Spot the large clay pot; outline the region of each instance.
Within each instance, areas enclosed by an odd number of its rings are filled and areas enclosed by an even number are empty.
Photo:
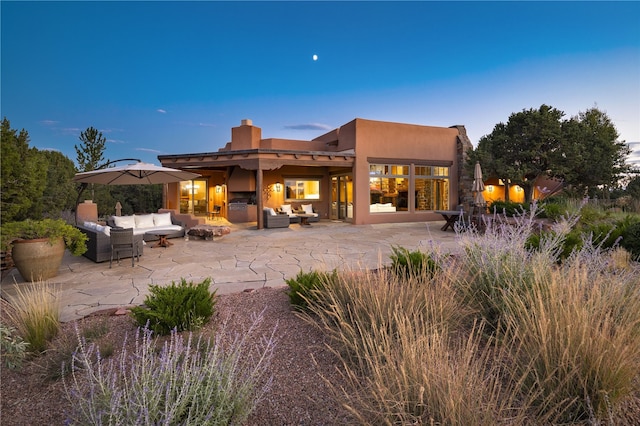
[[[47,280],[57,275],[64,255],[65,249],[64,239],[60,238],[52,244],[46,239],[20,240],[13,241],[12,257],[14,263],[24,280],[29,281]]]

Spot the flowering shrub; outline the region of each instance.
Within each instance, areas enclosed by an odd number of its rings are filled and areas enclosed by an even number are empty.
[[[276,344],[273,333],[264,339],[255,335],[264,318],[261,314],[253,317],[249,328],[242,333],[230,336],[225,333],[224,327],[218,331],[214,340],[194,339],[190,332],[186,339],[174,331],[160,347],[149,329],[139,329],[135,337],[135,349],[130,353],[125,342],[119,357],[103,361],[98,346],[86,344],[78,332],[79,347],[74,357],[70,383],[64,382],[67,395],[72,407],[67,423],[71,425],[100,425],[104,424],[125,425],[220,425],[243,424],[262,397],[269,389],[271,381],[268,371]]]
[[[13,327],[10,327],[0,323],[0,348],[2,356],[3,364],[7,369],[15,369],[20,367],[25,356],[28,343],[23,341],[21,337],[15,335],[16,331]]]

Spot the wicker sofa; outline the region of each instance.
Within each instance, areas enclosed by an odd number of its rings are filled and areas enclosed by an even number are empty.
[[[115,220],[111,216],[107,221],[106,227],[93,222],[85,222],[75,226],[88,237],[87,246],[87,252],[83,255],[94,262],[104,262],[109,260],[111,255],[110,228],[115,227]],[[143,256],[143,241],[149,241],[159,239],[157,235],[145,234],[150,230],[161,230],[161,226],[156,227],[136,228],[134,225],[134,237],[139,244],[139,253]],[[174,228],[166,237],[171,238],[183,237],[185,233],[184,225],[178,221],[169,213],[164,213],[170,216],[172,226],[177,226],[181,229]],[[131,257],[129,256],[120,256],[123,257]]]

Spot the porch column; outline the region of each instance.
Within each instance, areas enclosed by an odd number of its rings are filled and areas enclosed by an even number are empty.
[[[263,189],[262,191],[263,183],[263,171],[259,166],[256,172],[256,193],[257,215],[257,229],[263,229],[264,224],[263,223]]]

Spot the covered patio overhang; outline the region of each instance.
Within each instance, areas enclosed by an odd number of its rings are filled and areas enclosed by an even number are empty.
[[[351,150],[343,152],[323,151],[310,151],[263,149],[251,149],[247,150],[225,151],[157,156],[163,166],[192,171],[199,170],[226,170],[231,167],[238,167],[242,169],[254,171],[256,182],[257,228],[261,230],[264,226],[262,212],[264,206],[263,193],[263,172],[278,169],[287,166],[345,168],[352,169],[355,162],[355,153]]]

